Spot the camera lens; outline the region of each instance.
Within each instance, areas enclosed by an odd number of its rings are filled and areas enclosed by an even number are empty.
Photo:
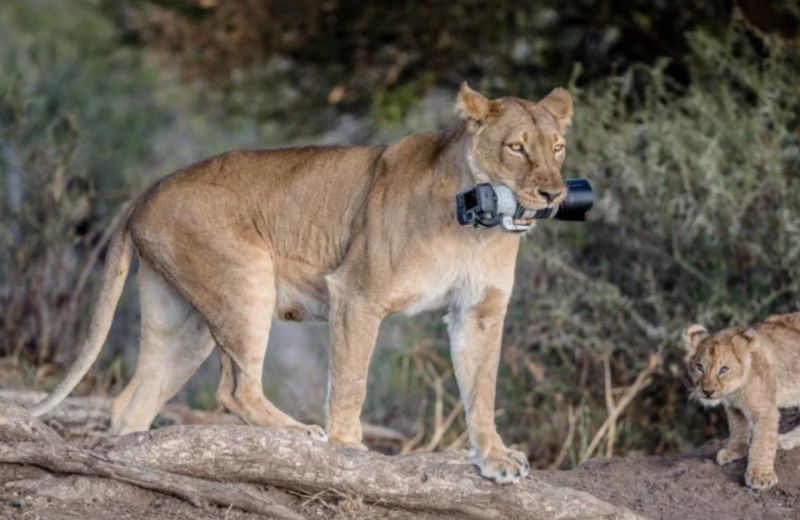
[[[567,191],[567,195],[564,201],[559,205],[557,213],[554,217],[556,220],[573,221],[581,221],[585,220],[586,214],[593,206],[593,194],[591,186],[588,180],[584,179],[569,179],[565,181]]]

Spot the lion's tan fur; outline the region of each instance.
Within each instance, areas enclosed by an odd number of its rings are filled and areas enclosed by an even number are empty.
[[[684,332],[684,340],[687,351],[687,366],[694,385],[693,396],[706,405],[723,404],[728,418],[730,434],[727,445],[717,453],[717,462],[723,465],[748,455],[748,465],[745,477],[747,485],[759,489],[768,488],[778,482],[774,469],[774,460],[777,447],[789,449],[800,445],[800,428],[782,435],[778,434],[779,409],[800,406],[800,380],[797,375],[800,371],[800,313],[771,316],[750,329],[732,327],[711,335],[700,325],[692,325]],[[721,367],[725,367],[724,374],[720,374]]]
[[[437,133],[415,134],[389,146],[308,147],[278,150],[229,152],[188,167],[160,180],[138,199],[116,236],[132,243],[141,258],[139,275],[142,309],[142,331],[139,361],[133,379],[112,405],[112,429],[118,433],[147,429],[160,408],[181,387],[217,344],[222,358],[218,401],[250,424],[291,428],[321,438],[326,434],[317,426],[300,424],[265,399],[261,377],[271,317],[289,320],[329,320],[331,347],[327,439],[343,446],[362,447],[359,415],[365,398],[368,368],[381,318],[392,313],[412,314],[446,305],[454,366],[465,409],[475,461],[486,476],[506,483],[528,473],[526,456],[505,447],[494,424],[495,383],[500,354],[502,325],[512,287],[520,235],[495,228],[481,230],[459,226],[454,215],[456,193],[479,182],[506,183],[531,209],[557,205],[565,196],[560,170],[564,158],[563,133],[573,114],[570,95],[559,88],[537,104],[517,98],[487,99],[464,84],[456,104],[463,121],[455,128]],[[67,394],[86,370],[69,373],[57,392],[35,410],[44,413]],[[122,258],[109,263],[106,270],[123,279],[128,266]],[[95,320],[104,324],[117,299],[96,311]],[[95,337],[84,350],[95,353],[99,348]]]

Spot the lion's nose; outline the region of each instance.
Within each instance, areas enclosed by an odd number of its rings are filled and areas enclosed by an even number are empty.
[[[545,199],[548,203],[560,196],[562,192],[561,190],[551,191],[544,190],[540,189],[537,189],[538,194]]]
[[[710,397],[713,395],[714,391],[715,390],[710,390],[704,389],[702,390],[706,397]]]

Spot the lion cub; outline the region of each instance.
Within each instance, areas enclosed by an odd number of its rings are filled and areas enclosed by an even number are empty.
[[[688,353],[686,359],[687,367],[694,386],[691,396],[706,406],[724,405],[729,425],[730,436],[725,447],[719,450],[716,456],[717,463],[723,465],[748,456],[748,462],[745,478],[746,485],[755,489],[767,489],[779,482],[773,466],[777,447],[786,450],[800,445],[800,427],[784,434],[778,435],[779,408],[800,406],[800,312],[791,314],[771,316],[749,329],[731,327],[712,335],[701,325],[695,324],[684,330],[683,339]]]

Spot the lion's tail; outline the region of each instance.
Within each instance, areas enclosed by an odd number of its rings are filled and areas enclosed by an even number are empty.
[[[128,224],[132,210],[132,203],[121,212],[119,222],[112,224],[114,230],[111,238],[103,271],[98,299],[92,315],[87,338],[81,347],[77,359],[51,394],[30,409],[30,413],[35,416],[41,416],[51,411],[64,400],[86,374],[98,356],[108,334],[119,298],[123,289],[133,254],[133,247],[128,229]]]

